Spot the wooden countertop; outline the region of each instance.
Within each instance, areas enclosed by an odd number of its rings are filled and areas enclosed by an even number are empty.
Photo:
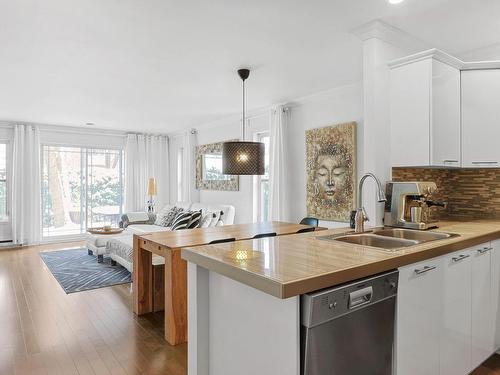
[[[276,233],[278,236],[292,234],[302,229],[310,228],[311,226],[299,224],[275,221],[255,223],[242,224],[205,228],[196,228],[188,230],[168,231],[157,232],[137,235],[142,240],[148,241],[152,244],[175,249],[192,246],[204,245],[216,240],[220,240],[230,238],[235,238],[236,240],[249,239],[258,234],[272,233]],[[322,230],[327,229],[319,227],[315,230]]]
[[[439,223],[439,228],[433,231],[459,234],[460,236],[447,239],[429,242],[396,251],[391,251],[335,241],[331,242],[316,239],[315,237],[346,232],[346,228],[316,232],[214,245],[183,248],[182,258],[277,297],[284,299],[386,271],[500,238],[500,220],[477,220],[479,221],[459,222],[448,221]]]

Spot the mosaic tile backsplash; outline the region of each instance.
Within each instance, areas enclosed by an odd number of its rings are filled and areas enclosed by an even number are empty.
[[[433,181],[437,184],[439,191],[435,198],[449,203],[447,209],[436,210],[434,216],[440,219],[453,218],[473,219],[500,218],[500,168],[468,169],[445,169],[423,168],[392,168],[392,177],[393,181]]]

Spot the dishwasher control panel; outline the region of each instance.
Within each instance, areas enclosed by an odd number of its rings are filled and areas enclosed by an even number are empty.
[[[363,308],[363,307],[394,296],[397,294],[398,280],[398,271],[396,270],[346,284],[302,295],[301,298],[301,320],[303,325],[307,327],[311,327],[339,317],[352,311]]]

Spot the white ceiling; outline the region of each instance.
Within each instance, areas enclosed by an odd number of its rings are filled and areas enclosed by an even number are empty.
[[[210,121],[240,112],[241,103],[240,82],[235,72],[238,67],[247,66],[253,69],[248,84],[248,108],[259,108],[361,80],[362,70],[361,42],[348,31],[373,19],[381,19],[412,34],[449,53],[456,54],[500,42],[500,0],[408,0],[396,6],[390,5],[384,0],[150,0],[0,0],[0,119],[78,126],[92,121],[100,128],[142,131],[169,132]]]

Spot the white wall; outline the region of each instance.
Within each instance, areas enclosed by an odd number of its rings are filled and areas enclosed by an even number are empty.
[[[357,156],[358,163],[357,168],[358,172],[362,170],[363,151],[362,147],[363,133],[363,90],[361,82],[351,85],[337,88],[290,104],[290,117],[291,121],[288,127],[288,137],[287,141],[288,157],[287,168],[289,172],[289,179],[290,221],[297,222],[307,215],[306,202],[306,171],[305,148],[305,130],[352,121],[356,121],[358,125],[357,132],[358,151]],[[322,221],[320,225],[329,227],[344,226],[349,224]]]
[[[381,181],[383,185],[391,179],[390,122],[390,104],[389,100],[390,82],[390,72],[387,64],[394,59],[404,56],[407,52],[391,44],[377,38],[369,38],[364,41],[363,48],[364,52],[363,75],[364,106],[365,136],[362,146],[364,153],[364,171],[374,173]],[[376,186],[374,182],[367,180],[366,187],[363,192],[363,204],[370,219],[370,225],[382,225],[384,209],[384,204],[375,200]]]
[[[200,190],[200,202],[204,203],[227,204],[234,205],[236,210],[235,223],[253,222],[253,176],[240,176],[239,187],[239,191],[234,192],[230,192],[207,190]],[[237,139],[241,138],[241,122],[237,120],[228,120],[215,127],[210,126],[205,129],[202,127],[198,128],[198,132],[197,136],[198,144],[204,144],[217,142],[232,139]],[[269,117],[267,112],[248,119],[247,134],[247,139],[250,139],[256,132],[269,130]]]
[[[366,172],[371,172],[380,178],[383,183],[390,179],[391,168],[390,153],[390,104],[388,98],[390,82],[388,64],[391,60],[428,48],[427,44],[396,28],[376,20],[352,31],[363,40],[363,82],[337,88],[288,103],[291,113],[291,122],[288,128],[287,142],[288,154],[287,168],[290,209],[290,221],[297,221],[306,215],[305,134],[305,130],[354,120],[358,123],[357,142],[358,146],[357,161],[358,178]],[[201,199],[205,202],[226,202],[234,204],[237,208],[237,222],[250,222],[253,218],[251,210],[253,197],[251,182],[247,176],[241,179],[241,191],[236,193],[216,192],[202,192]],[[222,141],[239,135],[239,128],[236,122],[223,121],[219,124],[199,127],[199,144]],[[380,225],[383,217],[383,205],[375,201],[375,183],[368,181],[363,196],[363,202],[373,225]],[[259,127],[267,127],[269,118],[265,116],[259,118]],[[345,226],[345,223],[321,222],[324,227]]]
[[[358,124],[358,145],[362,145],[363,133],[363,92],[361,82],[351,85],[337,88],[291,102],[287,105],[291,112],[291,121],[288,127],[287,143],[288,153],[287,169],[288,179],[288,195],[290,203],[290,220],[298,223],[306,214],[305,130],[355,120]],[[253,176],[240,176],[240,190],[236,192],[212,191],[204,190],[200,191],[200,201],[204,203],[223,203],[235,205],[236,210],[235,223],[253,222]],[[239,138],[241,131],[240,120],[232,118],[197,127],[198,132],[197,136],[198,144],[204,144]],[[177,198],[177,174],[176,169],[178,148],[183,144],[180,137],[172,136],[170,144],[171,160],[171,202],[175,202]],[[248,121],[248,139],[255,133],[269,130],[269,115],[268,110],[252,115]],[[349,225],[345,223],[322,222],[321,225],[330,227]],[[362,160],[363,150],[358,146],[358,160]],[[358,170],[363,169],[358,164]]]
[[[235,223],[244,223],[253,221],[253,176],[240,176],[240,186],[239,191],[231,192],[221,191],[201,190],[199,199],[202,203],[225,204],[230,204],[234,206],[236,210]],[[209,124],[204,125],[197,127],[197,141],[199,145],[241,138],[241,121],[237,118],[228,118]],[[170,187],[171,195],[170,199],[171,203],[175,203],[178,199],[177,193],[178,189],[178,173],[177,163],[179,150],[182,146],[182,136],[176,134],[170,136],[170,158],[171,178]],[[268,130],[269,126],[269,116],[267,110],[252,116],[247,121],[247,139],[251,139],[255,133]]]

